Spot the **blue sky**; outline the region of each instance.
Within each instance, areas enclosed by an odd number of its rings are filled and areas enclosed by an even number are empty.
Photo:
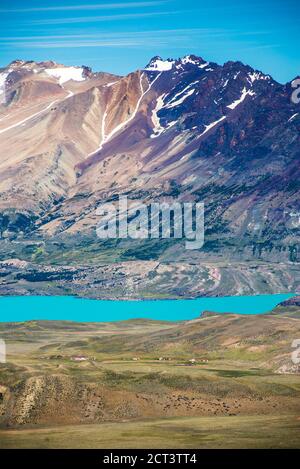
[[[300,0],[254,0],[250,2],[235,0],[111,0],[44,0],[0,0],[0,66],[4,66],[16,58],[41,61],[50,59],[68,65],[89,65],[96,71],[102,70],[120,74],[124,74],[144,66],[153,55],[175,58],[192,53],[211,61],[222,63],[228,60],[239,60],[272,75],[277,81],[286,82],[300,74]]]

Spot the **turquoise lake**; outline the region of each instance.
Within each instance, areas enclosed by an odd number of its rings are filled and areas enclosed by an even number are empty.
[[[35,320],[67,320],[83,322],[105,322],[125,320],[139,318],[174,321],[195,319],[200,316],[203,311],[207,310],[222,313],[229,312],[241,314],[262,314],[271,310],[280,303],[296,295],[294,294],[274,294],[272,295],[218,297],[178,300],[143,300],[135,301],[113,300],[94,300],[63,296],[32,296],[0,297],[0,322],[9,322]]]

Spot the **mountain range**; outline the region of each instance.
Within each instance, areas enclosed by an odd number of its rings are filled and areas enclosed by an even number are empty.
[[[0,294],[71,293],[95,297],[129,297],[161,296],[166,297],[294,291],[299,290],[299,239],[300,217],[299,189],[300,171],[300,106],[291,101],[292,83],[280,84],[270,76],[241,63],[232,61],[219,65],[192,54],[176,60],[155,57],[142,69],[124,76],[93,72],[89,67],[69,67],[51,62],[15,61],[0,70]],[[114,202],[120,194],[147,203],[154,201],[200,201],[205,203],[205,244],[200,251],[185,251],[183,240],[99,240],[96,235],[97,207],[104,201]]]

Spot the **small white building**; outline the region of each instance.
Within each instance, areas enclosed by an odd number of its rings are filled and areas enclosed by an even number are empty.
[[[72,359],[70,360],[78,362],[87,361],[88,359],[87,357],[83,356],[74,356],[70,358]]]

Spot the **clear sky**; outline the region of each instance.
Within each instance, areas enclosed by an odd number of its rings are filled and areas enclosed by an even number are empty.
[[[192,53],[201,56],[207,60],[222,63],[228,60],[239,60],[272,75],[277,81],[286,82],[300,74],[300,0],[256,0],[250,1],[228,0],[94,0],[0,0],[0,66],[4,66],[16,58],[41,61],[50,59],[68,65],[89,65],[96,71],[102,70],[114,73],[124,74],[144,66],[153,55],[175,58]]]

